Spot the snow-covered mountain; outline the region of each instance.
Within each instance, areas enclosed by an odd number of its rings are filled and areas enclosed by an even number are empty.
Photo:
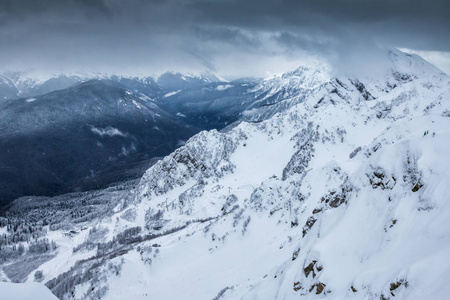
[[[80,74],[75,75],[71,74],[45,75],[35,73],[37,72],[25,71],[19,72],[7,71],[0,76],[5,84],[6,81],[11,89],[7,90],[0,85],[0,100],[37,96],[45,94],[53,91],[65,89],[88,80],[90,80],[88,76]]]
[[[252,90],[255,100],[251,104],[243,113],[241,119],[252,122],[257,122],[271,117],[278,112],[286,110],[304,100],[310,93],[323,84],[329,81],[331,77],[330,72],[330,68],[325,64],[316,63],[310,66],[302,66],[293,71],[286,73],[281,76],[277,76],[263,80],[256,86]]]
[[[80,193],[51,198],[24,197],[13,202],[6,218],[0,219],[0,228],[4,233],[1,255],[3,277],[7,280],[44,282],[59,299],[408,299],[447,299],[450,262],[447,257],[450,250],[450,200],[447,191],[450,180],[450,162],[446,153],[450,146],[450,78],[419,57],[393,50],[386,54],[390,67],[382,77],[328,76],[325,70],[304,68],[254,87],[265,95],[280,95],[248,114],[251,118],[220,131],[203,131],[193,137],[183,146],[151,167],[134,187],[122,186],[92,193]]]
[[[156,82],[162,87],[173,92],[187,88],[200,87],[210,83],[217,82],[226,82],[226,80],[214,74],[210,73],[201,74],[197,75],[193,74],[183,74],[179,72],[167,72],[162,74],[157,78]]]
[[[114,81],[135,92],[144,94],[152,98],[161,97],[168,93],[190,88],[199,88],[205,85],[216,82],[227,82],[226,80],[217,75],[207,72],[199,75],[191,74],[184,74],[177,72],[167,72],[158,76],[136,75],[135,76],[127,75],[100,73],[82,73],[78,72],[72,73],[42,74],[35,70],[30,70],[26,71],[7,71],[0,74],[0,100],[39,96],[47,93],[72,87],[81,83],[91,80],[107,80]]]

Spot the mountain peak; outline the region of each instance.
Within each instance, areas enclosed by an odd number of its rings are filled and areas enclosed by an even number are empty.
[[[166,89],[175,91],[187,88],[197,87],[205,85],[210,83],[217,82],[222,82],[223,79],[219,77],[212,73],[206,73],[198,74],[187,73],[185,74],[178,72],[169,71],[162,74],[158,77],[157,82],[159,85]]]
[[[388,57],[392,65],[392,69],[398,72],[416,76],[427,76],[425,77],[434,76],[447,76],[447,74],[435,66],[424,59],[420,56],[416,54],[403,52],[397,49],[388,49]]]

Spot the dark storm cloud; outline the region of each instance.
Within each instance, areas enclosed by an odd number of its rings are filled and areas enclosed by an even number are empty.
[[[97,71],[128,71],[157,72],[167,69],[195,70],[208,69],[232,73],[233,63],[241,67],[235,73],[251,73],[258,61],[275,59],[273,64],[309,55],[336,57],[360,51],[369,51],[374,45],[399,47],[431,51],[450,51],[450,5],[448,0],[380,0],[376,1],[362,0],[286,0],[282,1],[268,0],[154,0],[150,1],[138,0],[1,0],[0,5],[0,63],[5,68],[23,68],[27,67]]]
[[[205,27],[201,28],[197,28],[195,32],[197,36],[200,40],[207,41],[215,41],[224,42],[237,45],[247,46],[252,48],[261,46],[261,41],[253,36],[249,36],[242,33],[240,30],[232,28],[226,28],[222,27],[214,28],[208,28]]]
[[[318,38],[317,36],[307,35],[301,35],[284,31],[278,35],[274,37],[278,44],[282,45],[284,47],[288,50],[303,49],[307,51],[315,51],[322,54],[326,54],[332,46],[334,41],[331,39]]]

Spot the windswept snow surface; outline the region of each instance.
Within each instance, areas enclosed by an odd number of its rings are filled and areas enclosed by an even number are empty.
[[[42,284],[36,283],[32,283],[22,284],[12,283],[0,282],[0,291],[1,299],[4,300],[56,300],[57,298]]]
[[[197,134],[183,146],[151,167],[144,175],[135,190],[131,190],[103,219],[85,225],[105,234],[84,233],[68,239],[56,257],[40,267],[50,288],[59,297],[65,299],[291,299],[431,299],[448,300],[450,273],[450,212],[448,186],[450,175],[450,78],[421,59],[398,51],[390,51],[388,55],[392,67],[383,78],[355,78],[351,76],[338,76],[310,86],[282,101],[288,103],[256,122],[242,122],[220,132],[214,130]],[[64,274],[58,276],[50,270],[64,261],[71,247],[77,247],[76,254],[88,258],[78,262],[67,261]]]

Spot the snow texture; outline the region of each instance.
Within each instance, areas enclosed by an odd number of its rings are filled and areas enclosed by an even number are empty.
[[[0,286],[1,296],[2,300],[28,300],[32,299],[39,300],[56,300],[57,298],[43,285],[38,283],[34,283],[20,284],[0,282]]]

